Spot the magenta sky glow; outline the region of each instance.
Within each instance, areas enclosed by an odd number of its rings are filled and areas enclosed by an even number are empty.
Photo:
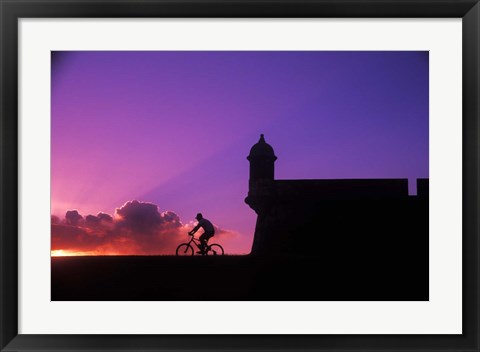
[[[145,52],[52,52],[52,213],[62,217],[68,209],[76,209],[83,215],[105,212],[111,215],[126,202],[134,199],[157,204],[161,212],[168,210],[177,213],[184,224],[190,222],[199,211],[220,227],[238,233],[229,250],[235,253],[249,253],[255,224],[255,214],[244,202],[248,189],[248,151],[262,132],[277,154],[276,179],[325,178],[409,178],[411,183],[418,177],[428,177],[428,52]]]

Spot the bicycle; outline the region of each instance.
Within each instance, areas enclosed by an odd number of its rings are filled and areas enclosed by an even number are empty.
[[[192,234],[189,243],[183,243],[178,246],[176,250],[176,256],[194,256],[194,249],[191,244],[192,242],[201,251],[200,240],[196,238]],[[224,251],[223,247],[219,244],[215,243],[208,245],[208,240],[206,250],[202,252],[202,255],[213,256],[221,255],[222,256],[224,255]]]

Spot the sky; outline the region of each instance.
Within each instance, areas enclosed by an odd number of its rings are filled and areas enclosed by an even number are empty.
[[[210,241],[222,243],[229,254],[245,254],[250,252],[257,215],[244,202],[248,189],[249,166],[246,156],[262,134],[276,152],[275,179],[409,178],[409,193],[415,194],[415,178],[428,178],[429,57],[426,51],[381,52],[273,51],[199,51],[195,52],[181,51],[54,51],[51,57],[51,173],[52,255],[154,254],[173,254],[176,245],[188,239],[187,233],[195,224],[195,216],[199,211],[217,227],[217,235]]]

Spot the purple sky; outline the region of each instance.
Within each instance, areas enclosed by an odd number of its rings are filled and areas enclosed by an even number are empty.
[[[52,214],[63,216],[66,210],[77,209],[83,215],[96,214],[100,211],[113,215],[116,208],[133,199],[158,204],[160,211],[170,210],[178,214],[183,223],[191,222],[199,211],[219,226],[238,233],[233,252],[249,252],[256,216],[244,202],[248,189],[248,155],[250,147],[258,141],[260,133],[264,133],[267,143],[272,145],[278,158],[276,162],[276,179],[323,178],[409,178],[411,182],[420,177],[428,177],[428,52],[52,52]]]

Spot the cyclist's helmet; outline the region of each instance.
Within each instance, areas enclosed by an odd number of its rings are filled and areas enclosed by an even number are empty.
[[[203,215],[200,213],[199,212],[196,216],[197,221],[198,220],[203,219]]]

